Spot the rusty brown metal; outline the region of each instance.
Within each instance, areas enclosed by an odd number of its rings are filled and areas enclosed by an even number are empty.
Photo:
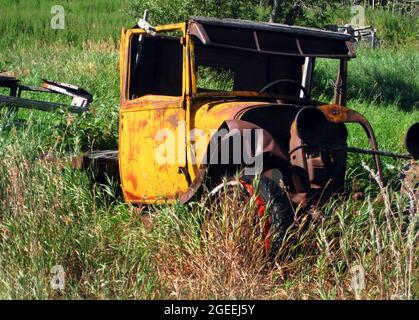
[[[392,152],[380,150],[372,150],[354,147],[337,146],[333,146],[334,151],[335,150],[343,150],[347,152],[363,154],[370,155],[376,155],[388,157],[391,157],[395,159],[404,159],[408,160],[413,159],[413,156],[408,154],[403,154]]]
[[[258,157],[262,157],[266,155],[276,160],[276,162],[288,163],[288,156],[276,142],[270,133],[253,123],[237,119],[236,119],[223,122],[218,130],[226,129],[228,133],[230,133],[241,136],[246,128],[252,130],[259,129],[263,131],[263,145],[258,154],[247,154],[247,157],[251,158]],[[232,134],[227,134],[222,137],[220,141],[214,143],[219,146],[214,150],[208,149],[206,155],[205,153],[206,162],[200,166],[196,179],[189,187],[187,192],[181,197],[181,202],[187,202],[197,193],[200,188],[204,186],[204,180],[209,177],[215,182],[218,182],[226,172],[224,171],[225,167],[217,165],[218,153],[222,149],[222,145],[232,139]],[[251,152],[251,150],[243,147],[241,148],[247,152]],[[242,145],[246,143],[246,141],[242,141]],[[235,172],[230,172],[230,174],[235,174]],[[230,148],[229,151],[233,151]]]
[[[41,87],[28,86],[20,84],[17,78],[0,76],[0,87],[10,88],[9,95],[0,95],[0,108],[5,106],[9,108],[10,111],[15,112],[20,108],[34,109],[42,111],[48,111],[60,109],[75,113],[81,113],[86,111],[93,100],[92,95],[82,88],[69,84],[45,80]],[[24,92],[33,92],[64,95],[69,97],[73,100],[68,104],[51,102],[44,100],[38,100],[21,97]]]
[[[274,55],[293,56],[316,57],[323,57],[339,59],[346,59],[356,57],[350,41],[352,37],[347,34],[310,28],[271,23],[258,23],[249,21],[229,19],[218,19],[202,17],[192,17],[188,23],[188,34],[197,37],[203,44],[221,48],[226,48],[252,52],[261,52]],[[282,43],[281,48],[273,50],[271,47],[273,42],[268,40],[274,34],[276,43]]]
[[[118,163],[118,150],[97,150],[93,151],[89,151],[77,156],[72,156],[66,164],[74,169],[91,169],[96,181],[100,183],[108,183],[110,179],[115,182],[119,187],[120,179]]]
[[[156,27],[156,35],[144,34],[144,30],[136,28],[123,32],[121,43],[121,106],[119,140],[119,167],[125,200],[132,203],[145,204],[176,201],[187,202],[210,185],[208,181],[216,180],[245,164],[225,164],[211,163],[212,156],[218,156],[219,148],[212,155],[206,145],[199,150],[190,132],[198,129],[209,142],[223,129],[241,136],[244,129],[262,129],[264,135],[263,152],[263,175],[276,170],[282,173],[284,184],[292,203],[307,207],[324,203],[335,193],[343,190],[348,152],[363,152],[374,156],[380,182],[384,181],[380,156],[387,153],[379,150],[373,129],[367,120],[359,113],[346,107],[348,62],[355,54],[349,35],[284,25],[192,17],[186,23]],[[340,60],[335,91],[335,104],[329,105],[310,99],[310,85],[315,61],[314,57],[325,57]],[[155,160],[155,152],[159,146],[155,138],[160,129],[168,129],[182,138],[170,142],[179,152],[174,163],[159,164]],[[233,75],[230,89],[205,87],[199,67],[227,70]],[[363,150],[347,146],[347,130],[345,123],[349,122],[359,123],[365,130],[372,150]],[[262,87],[279,80],[291,80],[303,85],[307,92],[307,98],[302,97],[302,89],[284,84],[282,88],[268,88],[271,92],[260,92]],[[161,34],[175,30],[182,32],[180,38]],[[137,47],[140,36],[143,40],[141,50]],[[137,64],[141,55],[144,60],[142,65]],[[227,137],[218,143],[230,143]],[[416,139],[411,132],[409,142]]]
[[[347,86],[347,59],[341,59],[340,62],[338,74],[336,83],[335,96],[335,104],[343,106],[346,106]]]
[[[344,153],[340,150],[333,150],[329,148],[325,151],[322,149],[324,144],[331,143],[333,139],[328,138],[331,134],[339,145],[345,144],[346,138],[346,134],[340,137],[336,129],[331,126],[325,116],[318,108],[312,107],[305,107],[300,110],[291,126],[290,135],[290,139],[289,154],[292,167],[292,176],[295,190],[289,194],[293,202],[306,206],[314,204],[318,205],[327,201],[333,193],[343,188],[346,158]]]
[[[294,203],[305,204],[307,196],[310,190],[310,186],[309,179],[307,159],[306,154],[304,148],[304,143],[298,134],[298,130],[296,126],[296,122],[294,122],[291,127],[290,152],[290,160],[293,172],[292,177],[293,182],[295,190],[296,191],[291,194],[291,198]]]
[[[208,35],[205,30],[201,24],[193,23],[190,22],[189,24],[188,33],[190,35],[195,36],[204,44],[208,44],[210,41]]]
[[[373,130],[369,122],[364,116],[357,112],[353,110],[340,105],[332,104],[330,105],[324,105],[319,107],[319,110],[321,110],[328,120],[335,123],[342,123],[351,122],[360,124],[363,128],[366,133],[372,150],[374,151],[378,151],[378,146],[376,138]],[[382,166],[380,157],[378,154],[374,154],[373,156],[376,166],[378,174],[378,178],[384,186],[384,179],[382,170]]]

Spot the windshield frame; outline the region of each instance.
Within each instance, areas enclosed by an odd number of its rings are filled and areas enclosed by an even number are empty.
[[[311,98],[311,92],[314,70],[316,61],[316,57],[309,56],[303,57],[306,59],[303,65],[303,73],[301,83],[308,91],[310,95],[306,98],[301,94],[298,96],[282,94],[269,93],[245,90],[241,91],[234,90],[230,91],[219,91],[215,90],[204,92],[198,92],[198,85],[197,72],[198,74],[197,63],[195,57],[195,42],[199,41],[199,45],[203,45],[197,37],[191,37],[189,43],[189,49],[191,80],[191,98],[197,98],[222,97],[251,98],[255,98],[279,100],[291,100],[300,101],[304,103],[310,102],[318,105],[319,102]],[[346,104],[346,90],[347,64],[348,58],[331,58],[329,57],[325,59],[339,60],[339,67],[336,71],[336,88],[334,89],[335,103],[343,105]],[[248,51],[236,48],[233,50],[242,51]],[[209,44],[204,46],[213,47]]]

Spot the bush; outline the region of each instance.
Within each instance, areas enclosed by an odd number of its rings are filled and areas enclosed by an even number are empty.
[[[258,20],[262,16],[267,16],[267,12],[259,9],[259,1],[239,0],[226,0],[222,1],[216,0],[135,0],[131,6],[131,14],[136,17],[142,17],[144,10],[148,9],[150,13],[150,20],[152,24],[156,24],[173,23],[181,21],[185,21],[191,16],[211,16],[221,18],[237,18],[254,20]]]

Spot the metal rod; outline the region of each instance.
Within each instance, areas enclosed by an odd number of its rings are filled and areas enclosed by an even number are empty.
[[[81,113],[85,111],[84,109],[63,104],[50,102],[40,101],[21,98],[6,96],[0,96],[0,108],[5,106],[12,107],[18,107],[30,109],[34,109],[42,111],[49,111],[57,109],[61,109],[68,110],[74,113]]]
[[[379,150],[370,150],[354,147],[336,146],[332,148],[335,150],[341,150],[353,153],[357,153],[371,155],[375,155],[391,157],[395,158],[408,159],[412,159],[414,158],[410,155],[406,154],[400,154],[392,152],[385,151]]]
[[[407,159],[409,160],[414,159],[412,155],[406,154],[400,154],[392,152],[379,150],[372,150],[359,148],[355,147],[339,146],[332,146],[331,150],[336,151],[344,151],[354,153],[364,154],[371,155],[375,155],[391,157],[396,158]],[[296,151],[300,149],[310,149],[310,148],[307,144],[302,144],[289,151],[290,155]],[[326,148],[322,150],[326,151],[331,149]]]

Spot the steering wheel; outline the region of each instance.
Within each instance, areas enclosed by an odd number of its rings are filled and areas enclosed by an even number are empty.
[[[279,80],[275,80],[267,84],[266,86],[259,90],[260,94],[264,92],[271,87],[279,83],[290,83],[298,85],[299,88],[303,91],[305,99],[306,98],[310,97],[309,96],[307,89],[299,82],[295,80],[291,79],[277,79]]]

